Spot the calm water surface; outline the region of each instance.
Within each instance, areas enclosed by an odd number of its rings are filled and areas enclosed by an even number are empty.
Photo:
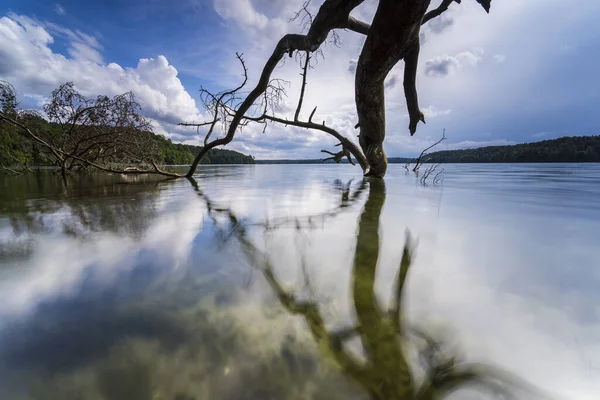
[[[391,165],[384,184],[362,180],[358,170],[349,166],[309,165],[204,166],[195,180],[159,181],[156,177],[105,175],[76,176],[65,182],[53,175],[0,177],[0,399],[196,400],[203,399],[370,399],[395,376],[397,365],[380,355],[398,350],[384,343],[388,312],[408,229],[415,240],[414,258],[403,295],[404,320],[443,339],[450,351],[465,360],[492,363],[511,371],[560,398],[583,400],[600,398],[600,164],[529,164],[525,165],[446,165],[442,185],[422,185],[400,165]],[[454,398],[494,398],[473,393],[457,393]],[[408,362],[418,366],[415,353],[405,346]],[[363,367],[358,378],[346,358]]]

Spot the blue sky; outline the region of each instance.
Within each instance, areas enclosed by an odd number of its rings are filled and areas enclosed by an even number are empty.
[[[245,0],[188,0],[78,1],[4,0],[0,5],[0,78],[12,82],[20,93],[23,105],[38,109],[53,88],[70,79],[84,95],[118,94],[132,89],[157,131],[179,142],[200,143],[195,130],[175,126],[178,121],[202,121],[206,116],[197,97],[201,85],[216,91],[238,84],[241,72],[234,53],[244,53],[252,85],[278,39],[285,33],[301,31],[301,26],[288,20],[303,1]],[[414,138],[408,134],[408,122],[401,82],[402,62],[390,73],[386,87],[387,125],[386,148],[389,156],[413,155],[437,139],[445,127],[448,138],[444,147],[455,148],[533,141],[563,136],[600,134],[600,77],[600,30],[594,17],[600,12],[600,3],[587,1],[495,0],[488,16],[474,0],[455,4],[439,19],[424,27],[417,87],[428,124],[420,126]],[[305,114],[318,105],[317,116],[349,137],[356,135],[352,66],[358,57],[364,37],[350,32],[340,32],[342,43],[338,49],[329,42],[323,47],[323,56],[310,72]],[[261,126],[250,126],[241,131],[229,147],[260,158],[317,158],[321,149],[331,147],[335,142],[321,133],[271,126],[263,135]],[[289,97],[278,115],[287,116],[296,101],[300,81],[298,64],[291,60],[277,69],[276,76],[290,81]],[[352,15],[369,21],[376,6],[376,1],[365,1]],[[314,11],[322,2],[313,1]]]

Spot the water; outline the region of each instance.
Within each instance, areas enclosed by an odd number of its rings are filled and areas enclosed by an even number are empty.
[[[541,389],[565,399],[598,399],[600,391],[600,164],[529,164],[525,165],[445,165],[441,185],[423,185],[400,165],[391,165],[384,184],[362,181],[358,170],[349,166],[275,165],[204,167],[194,181],[98,174],[74,177],[65,182],[53,175],[0,177],[0,399],[352,399],[401,398],[404,359],[420,380],[416,338],[394,336],[394,326],[417,327],[444,341],[447,351],[469,362],[486,362],[510,371]],[[400,323],[389,312],[408,228],[415,241],[414,257],[403,292]],[[493,398],[469,389],[450,398]]]

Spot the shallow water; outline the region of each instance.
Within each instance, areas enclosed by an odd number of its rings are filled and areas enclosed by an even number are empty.
[[[384,185],[361,180],[358,169],[340,165],[271,165],[204,167],[195,180],[161,181],[155,177],[126,177],[106,174],[71,177],[66,183],[54,175],[0,177],[0,399],[293,399],[374,398],[373,382],[382,387],[390,376],[403,376],[392,354],[401,347],[388,345],[384,334],[407,229],[417,242],[403,297],[406,322],[432,332],[465,360],[494,363],[562,399],[598,399],[600,382],[600,164],[445,165],[442,183],[424,185],[400,165],[391,165]],[[332,349],[330,335],[357,326],[366,326],[343,343],[344,354],[365,368],[359,380]],[[416,360],[406,344],[406,359],[416,371]]]

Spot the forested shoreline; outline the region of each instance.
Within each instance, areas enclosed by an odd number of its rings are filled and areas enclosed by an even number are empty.
[[[423,156],[423,163],[523,163],[546,162],[600,162],[600,136],[573,136],[536,142],[503,146],[491,146],[469,149],[436,151]]]
[[[421,162],[426,163],[525,163],[548,162],[600,162],[600,136],[581,136],[577,137],[566,137],[536,142],[503,146],[490,146],[468,149],[436,151],[423,156]],[[256,164],[318,164],[324,162],[320,159],[308,159],[302,160],[281,159],[277,160],[256,160]],[[401,157],[388,157],[388,163],[414,163],[417,158]],[[345,159],[341,163],[348,163]],[[325,161],[330,164],[334,161]]]
[[[184,144],[174,143],[169,139],[157,134],[152,134],[158,143],[160,152],[162,159],[162,164],[169,165],[188,165],[192,163],[195,157],[199,154],[203,147],[199,146]],[[255,164],[254,156],[246,155],[233,150],[219,149],[212,149],[201,159],[200,164]]]
[[[26,147],[21,144],[23,140],[17,129],[7,124],[0,124],[0,165],[11,167],[25,162],[31,167],[55,166],[56,162],[48,151],[34,142],[30,142]],[[161,135],[146,131],[140,131],[138,135],[144,135],[149,142],[148,150],[152,152],[157,163],[164,165],[190,165],[198,153],[202,150],[202,146],[175,143]],[[231,150],[213,149],[201,159],[201,164],[251,164],[255,162],[253,157]],[[39,131],[55,132],[58,136],[61,128],[57,124],[47,121],[42,118],[36,118],[34,124]],[[118,162],[116,155],[114,162]],[[111,162],[110,158],[106,161]]]

